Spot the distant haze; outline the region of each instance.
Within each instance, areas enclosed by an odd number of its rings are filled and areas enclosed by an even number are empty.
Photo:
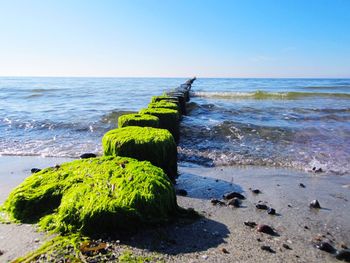
[[[199,77],[283,77],[350,78],[350,1],[344,0],[235,0],[220,1],[208,0],[132,0],[124,1],[105,0],[99,1],[69,0],[44,1],[40,0],[0,0],[0,76],[80,76],[133,77],[190,77],[195,75]]]

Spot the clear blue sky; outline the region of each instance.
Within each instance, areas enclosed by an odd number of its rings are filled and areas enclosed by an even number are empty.
[[[350,0],[157,0],[92,0],[0,0],[0,76],[133,76],[187,77],[195,75],[199,77],[350,77]]]

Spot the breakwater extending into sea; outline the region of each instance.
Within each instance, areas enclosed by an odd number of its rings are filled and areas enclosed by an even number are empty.
[[[193,86],[193,96],[187,108],[188,114],[181,122],[181,138],[178,148],[180,162],[210,166],[233,165],[258,165],[278,167],[288,167],[311,171],[313,167],[321,168],[326,174],[345,174],[349,172],[350,154],[349,138],[350,130],[350,80],[346,79],[198,79]],[[147,106],[151,96],[159,95],[183,82],[187,79],[137,78],[0,78],[0,155],[76,157],[85,152],[101,153],[101,138],[108,130],[116,128],[118,116],[130,112],[135,112]]]

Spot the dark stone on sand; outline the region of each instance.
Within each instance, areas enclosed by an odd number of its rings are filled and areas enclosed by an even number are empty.
[[[79,158],[84,159],[93,158],[97,157],[96,154],[90,153],[85,153],[79,156],[81,157]]]
[[[282,243],[283,248],[290,250],[292,250],[292,249],[289,245],[284,243],[283,245]]]
[[[338,260],[347,261],[345,262],[350,262],[350,249],[344,249],[339,251],[338,251],[336,255],[336,257]]]
[[[303,188],[307,187],[302,183],[300,183],[299,186]]]
[[[315,246],[317,247],[317,248],[323,251],[330,253],[332,253],[332,254],[336,252],[336,249],[330,244],[327,242],[323,241]]]
[[[268,252],[273,253],[277,253],[269,246],[264,245],[260,247],[262,248],[261,249]]]
[[[241,202],[240,199],[236,198],[232,198],[234,199],[229,200],[228,205],[233,206],[237,208],[240,207]]]
[[[250,227],[253,228],[257,225],[255,222],[251,221],[245,221],[244,224],[245,225]]]
[[[38,168],[32,168],[31,171],[32,175],[34,173],[40,172],[42,170]]]
[[[263,224],[259,224],[257,227],[257,231],[260,232],[271,235],[276,235],[276,233],[270,226]]]
[[[186,190],[182,189],[177,189],[176,192],[177,195],[183,196],[187,196],[187,194],[188,194]]]
[[[221,251],[225,254],[229,254],[228,250],[226,248],[222,248]]]
[[[256,208],[258,209],[267,210],[268,208],[268,206],[264,204],[256,204]]]
[[[241,199],[242,200],[246,198],[241,194],[237,192],[229,192],[231,193],[227,193],[223,195],[223,197],[226,201],[227,200],[235,198]]]
[[[310,206],[309,204],[310,208],[317,208],[317,209],[321,208],[321,207],[318,200],[313,200],[312,202],[311,200]]]
[[[225,203],[224,202],[217,199],[211,199],[211,203],[214,205],[225,205]]]
[[[305,227],[303,228],[308,230],[310,228],[307,226],[303,226]]]
[[[320,169],[315,170],[315,173],[322,173],[323,172],[322,168],[318,168]]]
[[[258,189],[252,189],[252,191],[251,189],[252,193],[256,194],[260,194],[262,192]]]
[[[271,215],[275,215],[276,213],[275,209],[273,208],[268,208],[267,213]]]

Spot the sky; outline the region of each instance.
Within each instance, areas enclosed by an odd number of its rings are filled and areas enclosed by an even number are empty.
[[[102,77],[298,77],[323,78],[350,78],[350,0],[145,0],[0,0],[0,76],[79,76]]]

